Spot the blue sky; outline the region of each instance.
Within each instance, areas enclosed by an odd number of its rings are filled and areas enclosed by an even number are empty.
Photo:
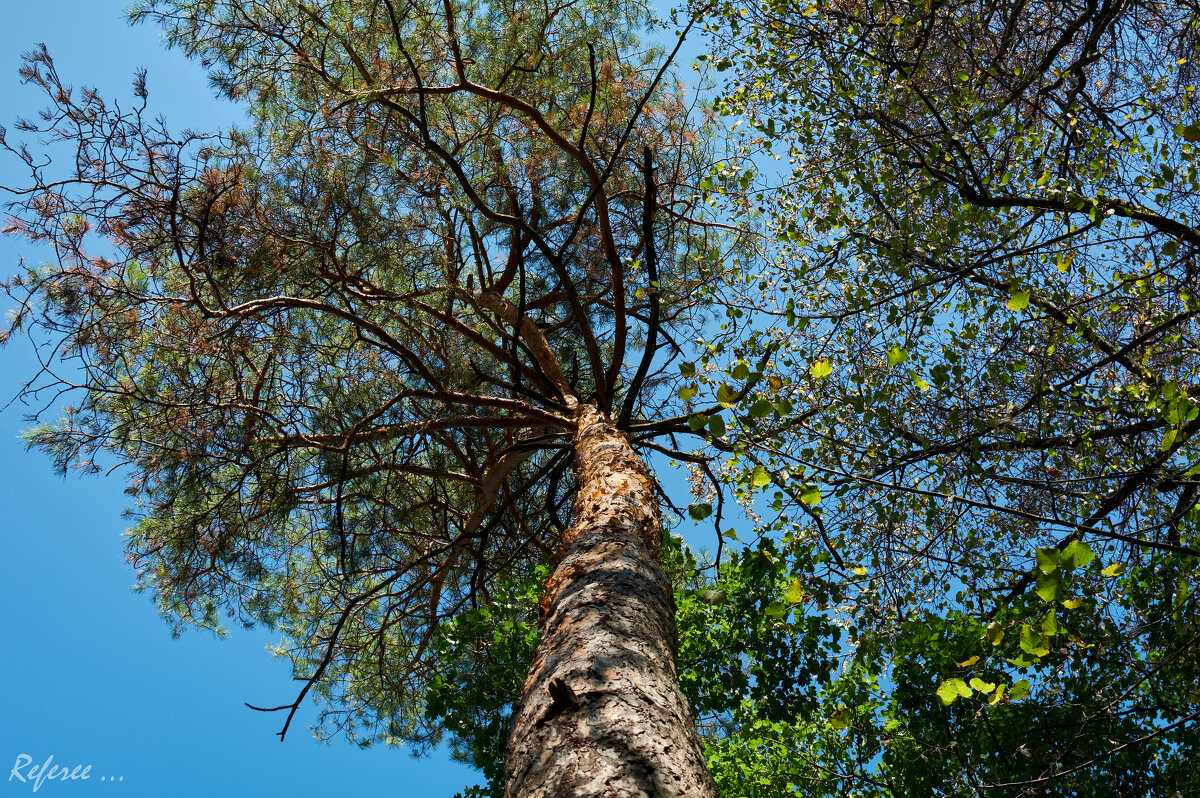
[[[134,577],[122,554],[124,496],[120,477],[56,478],[43,454],[25,451],[17,436],[22,426],[22,408],[15,406],[0,414],[0,544],[0,685],[0,796],[31,794],[33,785],[8,778],[21,753],[37,765],[53,755],[53,764],[93,766],[86,781],[43,782],[37,796],[110,795],[121,798],[230,795],[327,795],[346,794],[449,796],[477,779],[474,772],[443,757],[415,761],[406,751],[380,748],[364,751],[340,741],[327,745],[314,740],[305,728],[314,714],[309,704],[282,745],[275,734],[284,718],[248,711],[242,702],[276,706],[293,700],[295,688],[288,665],[266,653],[269,633],[235,631],[224,641],[194,630],[175,640],[147,597],[130,592]],[[18,83],[19,53],[46,42],[65,81],[99,88],[106,97],[126,99],[135,68],[148,67],[152,109],[164,114],[173,128],[215,129],[232,121],[236,112],[213,101],[201,69],[160,48],[157,28],[125,25],[122,0],[7,1],[0,39],[0,122],[10,129],[14,116],[35,114],[42,104],[36,92]],[[27,341],[15,339],[0,354],[0,406],[8,401],[35,368]],[[21,240],[0,238],[0,271],[9,276],[21,255],[34,262],[45,256]],[[0,184],[19,180],[10,159],[0,158]]]

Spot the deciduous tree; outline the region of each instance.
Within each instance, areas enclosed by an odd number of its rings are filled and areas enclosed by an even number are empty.
[[[1197,498],[1197,243],[1196,7],[1185,2],[783,2],[731,3],[713,21],[724,47],[714,60],[730,79],[722,108],[749,120],[747,142],[787,159],[785,188],[741,191],[737,180],[715,181],[711,189],[761,201],[773,218],[774,242],[750,303],[774,300],[771,319],[785,332],[760,339],[778,347],[795,412],[782,419],[740,412],[746,482],[771,508],[763,517],[802,573],[811,561],[837,595],[827,604],[856,650],[853,666],[876,687],[828,715],[854,750],[835,744],[816,760],[838,785],[852,779],[865,794],[1184,793],[1195,790],[1199,657],[1195,585],[1200,575]],[[791,723],[784,755],[764,749],[764,764],[788,773],[797,751],[823,736]]]

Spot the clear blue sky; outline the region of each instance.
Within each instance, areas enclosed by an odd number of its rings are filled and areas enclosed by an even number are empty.
[[[235,632],[223,641],[196,630],[174,640],[147,596],[131,593],[134,576],[122,557],[123,485],[119,477],[58,479],[41,453],[25,451],[16,437],[23,423],[20,407],[0,413],[0,546],[0,798],[32,793],[32,785],[7,780],[19,754],[28,754],[36,765],[52,755],[56,764],[93,766],[87,781],[43,783],[37,796],[109,795],[121,798],[278,795],[317,796],[352,794],[447,797],[478,780],[474,772],[443,757],[416,761],[403,750],[379,748],[363,751],[340,741],[326,746],[306,731],[313,714],[309,704],[282,745],[275,736],[283,718],[246,710],[242,701],[273,706],[291,701],[296,688],[287,665],[264,651],[272,636],[264,632]],[[235,112],[214,102],[200,68],[161,48],[157,28],[126,26],[120,0],[6,0],[0,39],[0,120],[10,131],[14,116],[36,114],[42,100],[18,81],[19,54],[44,40],[68,83],[98,87],[106,97],[129,99],[129,83],[136,67],[150,68],[151,107],[165,115],[173,128],[213,129],[231,122]],[[0,355],[0,406],[34,371],[27,342],[15,339]],[[45,257],[19,239],[0,238],[0,271],[9,276],[21,255],[35,261]],[[0,158],[0,184],[14,180],[12,159]],[[113,784],[99,777],[125,777]]]

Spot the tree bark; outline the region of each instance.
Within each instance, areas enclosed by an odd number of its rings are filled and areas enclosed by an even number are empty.
[[[529,670],[511,728],[506,764],[508,798],[652,798],[717,796],[716,786],[705,765],[700,737],[677,680],[675,608],[671,587],[657,559],[661,543],[661,517],[648,468],[633,451],[625,435],[594,407],[580,406],[575,444],[579,488],[572,527],[564,534],[562,558],[548,582],[543,602],[543,639]]]

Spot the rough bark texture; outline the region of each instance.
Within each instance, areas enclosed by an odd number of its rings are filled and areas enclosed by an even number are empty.
[[[675,609],[671,587],[656,558],[661,542],[661,518],[648,469],[633,452],[625,436],[593,407],[579,409],[579,425],[575,440],[579,492],[575,506],[575,521],[564,537],[565,554],[547,584],[542,643],[531,666],[513,722],[506,761],[508,798],[665,798],[669,796],[716,797],[717,789],[707,770],[695,723],[677,682]]]

